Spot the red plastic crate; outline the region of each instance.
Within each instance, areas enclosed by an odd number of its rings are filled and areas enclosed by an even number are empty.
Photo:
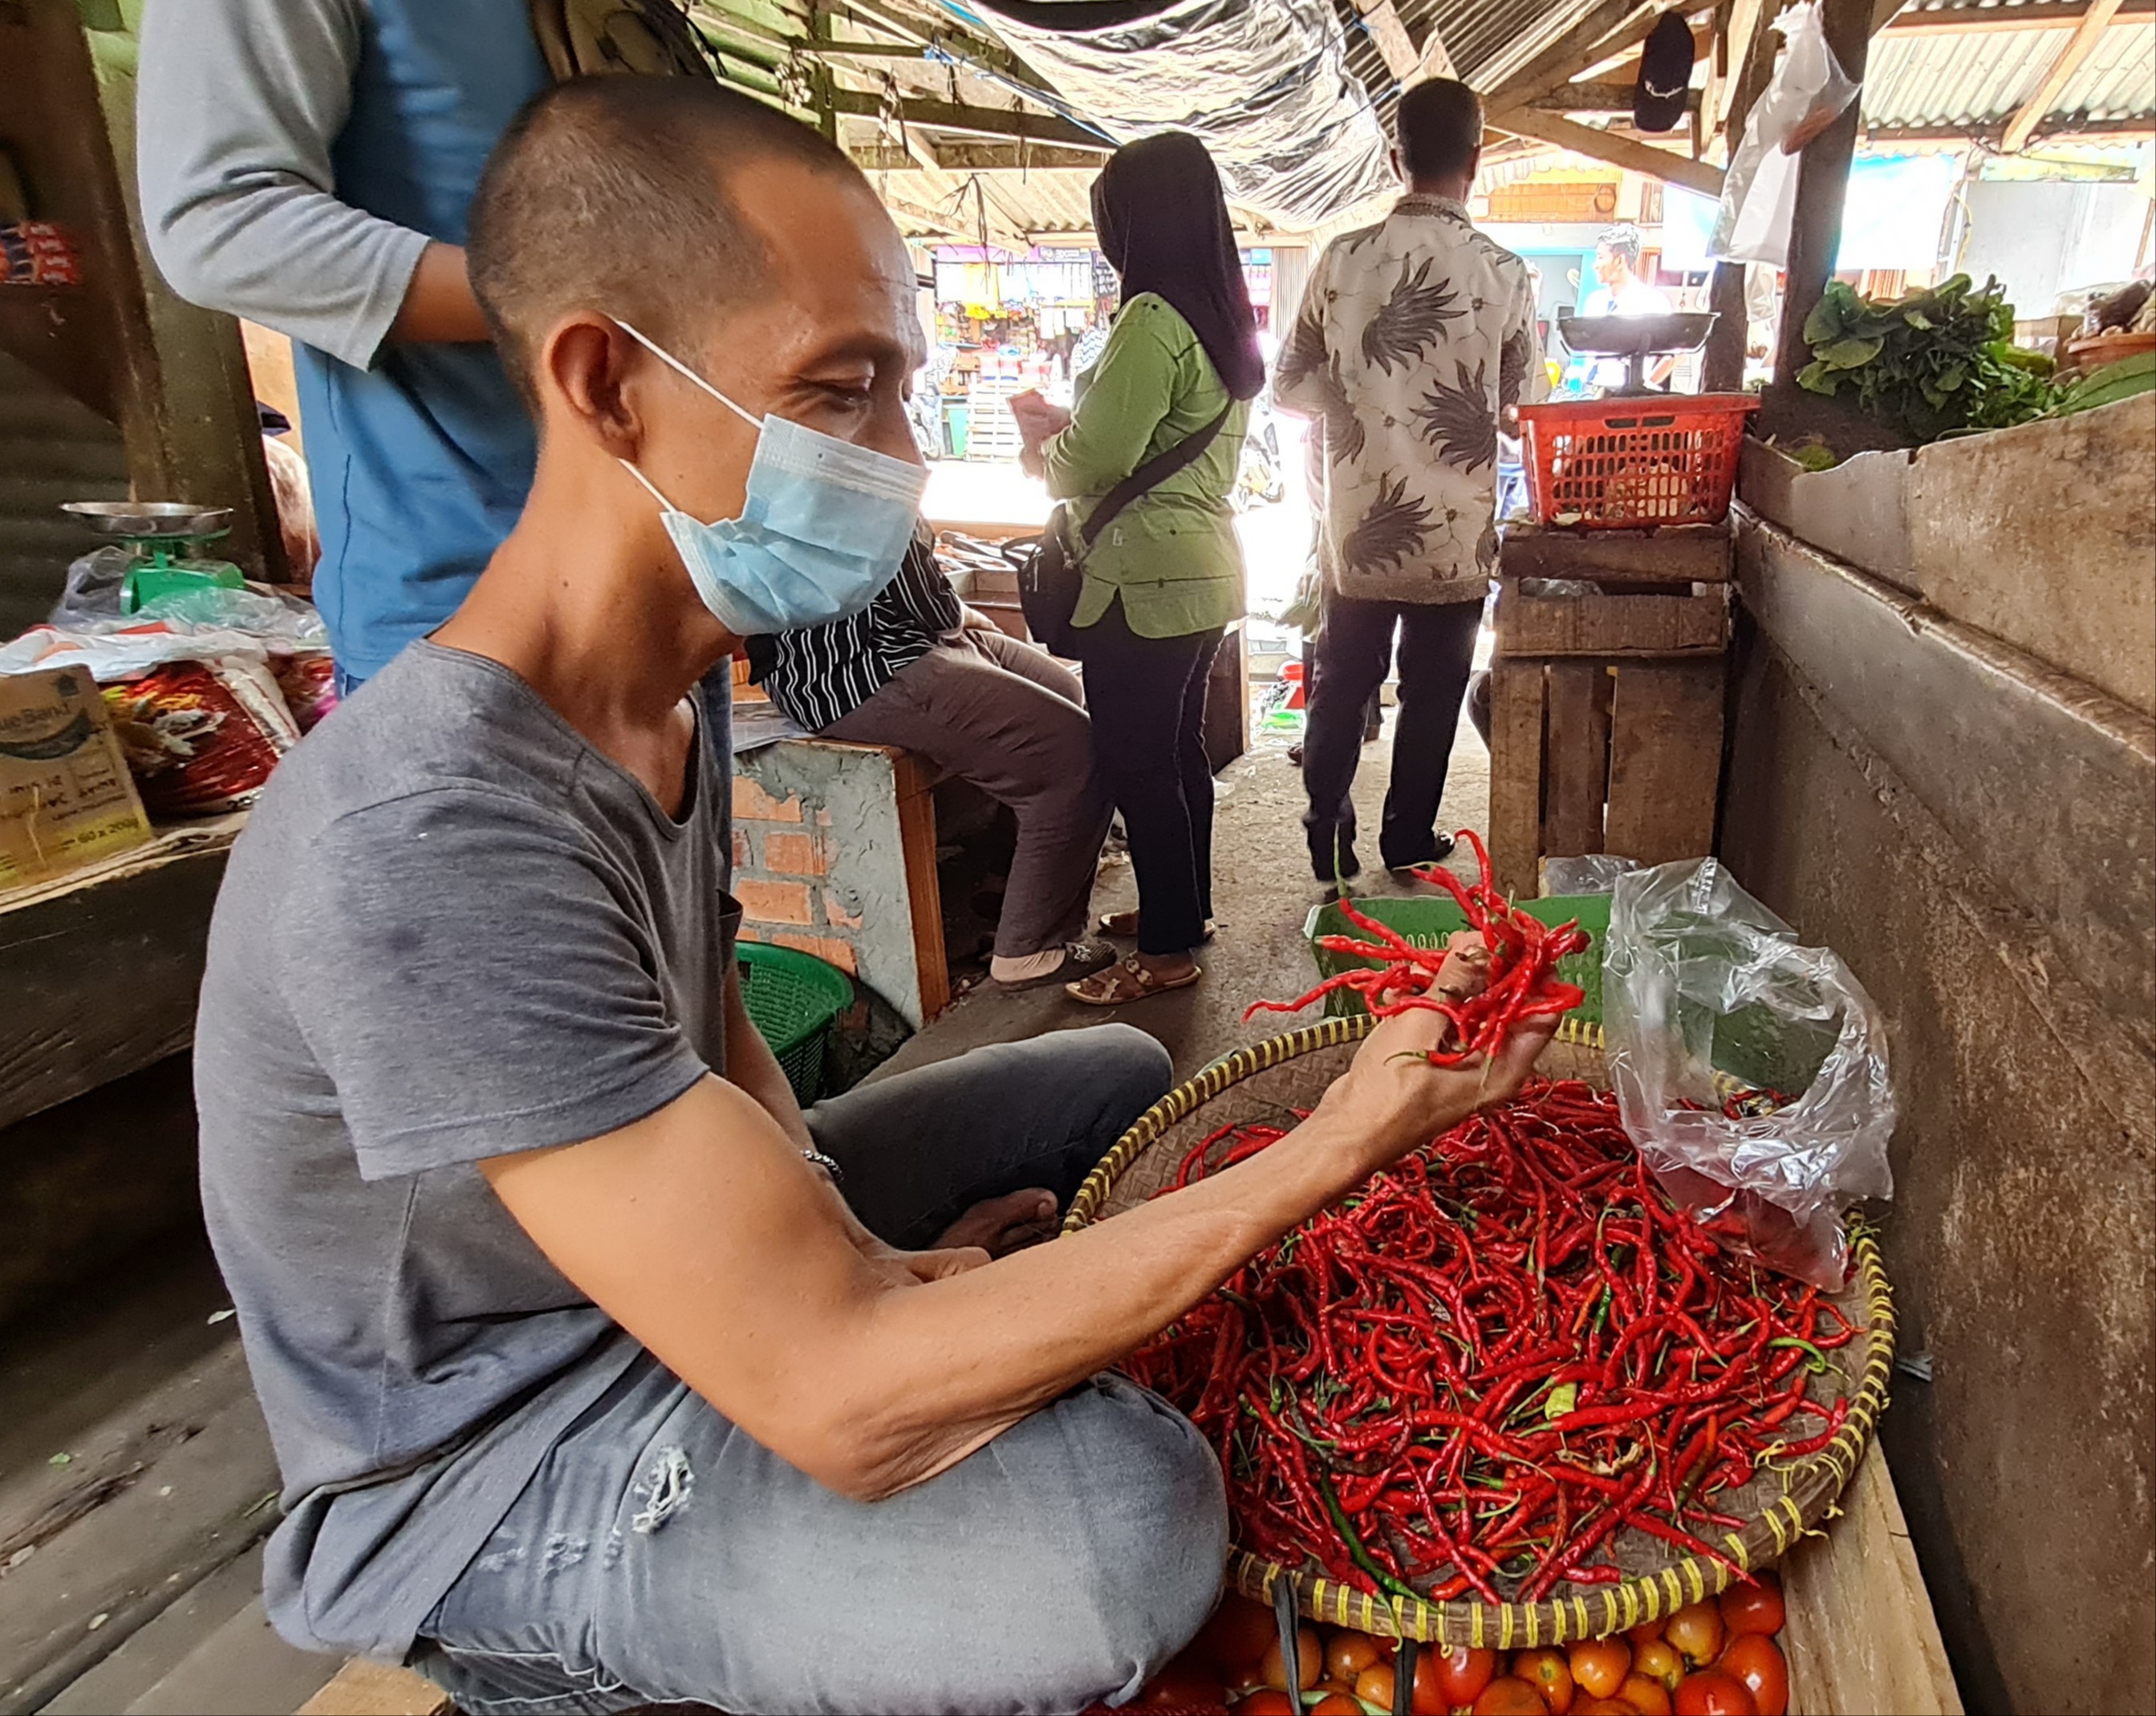
[[[1732,497],[1746,417],[1760,402],[1751,394],[1734,393],[1558,402],[1520,407],[1524,459],[1537,521],[1600,528],[1636,528],[1720,521],[1725,516]]]

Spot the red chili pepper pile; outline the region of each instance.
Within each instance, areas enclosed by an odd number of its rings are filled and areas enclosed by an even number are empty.
[[[1220,1455],[1241,1544],[1291,1566],[1312,1558],[1334,1577],[1377,1593],[1533,1601],[1561,1581],[1614,1583],[1613,1539],[1627,1525],[1697,1555],[1721,1559],[1706,1534],[1743,1523],[1713,1504],[1769,1461],[1799,1457],[1825,1446],[1845,1416],[1845,1399],[1824,1410],[1806,1399],[1807,1378],[1856,1332],[1814,1288],[1732,1260],[1669,1203],[1621,1130],[1614,1099],[1581,1083],[1537,1082],[1517,1099],[1469,1119],[1287,1236],[1127,1362],[1126,1369],[1189,1414]],[[1281,1135],[1276,1128],[1250,1126],[1215,1132],[1183,1161],[1178,1186],[1255,1152]]]
[[[1584,991],[1553,977],[1558,960],[1587,949],[1589,937],[1573,921],[1553,930],[1513,906],[1496,889],[1487,850],[1472,830],[1459,833],[1477,856],[1480,878],[1465,885],[1448,870],[1432,865],[1413,873],[1452,893],[1473,929],[1481,932],[1490,954],[1486,985],[1479,993],[1460,998],[1433,993],[1448,953],[1445,948],[1417,948],[1389,927],[1363,913],[1344,897],[1337,903],[1343,915],[1372,940],[1339,935],[1317,937],[1318,947],[1380,962],[1373,966],[1354,968],[1327,978],[1293,1002],[1258,1001],[1245,1011],[1245,1021],[1259,1012],[1296,1012],[1337,990],[1349,989],[1361,994],[1372,1015],[1384,1018],[1417,1008],[1439,1012],[1453,1023],[1454,1048],[1430,1053],[1432,1065],[1455,1065],[1474,1055],[1496,1053],[1517,1021],[1565,1013],[1583,1001]]]

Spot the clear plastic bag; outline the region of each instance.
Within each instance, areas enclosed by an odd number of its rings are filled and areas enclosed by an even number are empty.
[[[1844,962],[1830,950],[1800,946],[1792,929],[1746,893],[1715,859],[1666,864],[1620,877],[1614,889],[1602,989],[1610,1069],[1625,1129],[1671,1196],[1732,1252],[1831,1290],[1845,1284],[1848,1257],[1840,1214],[1851,1201],[1892,1196],[1887,1146],[1897,1116],[1882,1017]]]
[[[1602,895],[1613,894],[1618,878],[1640,869],[1637,859],[1602,853],[1585,855],[1548,857],[1541,861],[1542,892],[1546,898]]]
[[[1786,266],[1801,150],[1835,120],[1856,96],[1860,85],[1845,74],[1826,41],[1817,0],[1801,0],[1774,21],[1786,43],[1763,94],[1753,105],[1725,175],[1723,193],[1707,251],[1711,259]]]

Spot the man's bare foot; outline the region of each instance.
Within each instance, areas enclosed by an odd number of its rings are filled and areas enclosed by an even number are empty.
[[[1043,1189],[1031,1189],[978,1202],[959,1217],[934,1242],[937,1248],[974,1247],[987,1250],[992,1257],[999,1257],[1053,1237],[1055,1228],[1058,1203],[1053,1193]]]

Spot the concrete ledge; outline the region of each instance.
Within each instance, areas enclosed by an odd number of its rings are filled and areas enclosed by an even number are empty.
[[[2156,791],[2156,721],[2060,673],[2001,640],[1956,621],[1771,525],[1751,520],[1739,537],[1739,581],[1746,607],[1758,627],[1897,773],[1957,843],[2036,924],[2059,928],[2059,956],[2106,1008],[2148,1040],[2156,1003],[2151,926],[2156,920],[2156,828],[2148,812]]]

